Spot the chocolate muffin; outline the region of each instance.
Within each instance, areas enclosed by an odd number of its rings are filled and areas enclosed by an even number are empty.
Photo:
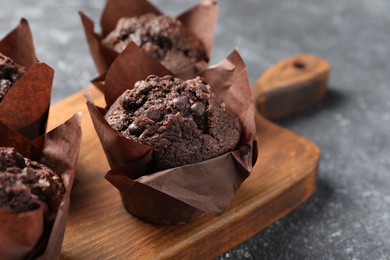
[[[8,91],[17,80],[22,76],[26,69],[24,67],[17,64],[10,58],[0,53],[0,103]]]
[[[8,148],[0,147],[0,208],[17,213],[25,212],[36,209],[42,203],[48,206],[47,218],[53,220],[55,216],[63,197],[65,190],[63,183],[62,178],[54,173],[51,169],[43,165],[22,156],[13,148]]]
[[[188,80],[183,80],[170,76],[160,77],[151,75],[145,80],[136,82],[134,88],[123,93],[106,113],[105,118],[112,127],[124,136],[137,142],[153,147],[153,153],[156,169],[160,170],[199,162],[213,158],[235,149],[241,137],[242,127],[238,117],[218,98],[209,85],[199,77]]]
[[[118,22],[116,28],[101,42],[106,46],[114,50],[119,53],[123,51],[130,42],[132,41],[145,50],[151,56],[161,61],[162,64],[176,75],[193,75],[199,71],[206,68],[208,59],[202,42],[191,32],[183,26],[181,22],[168,16],[151,14],[147,14],[138,17],[126,18],[121,18]]]

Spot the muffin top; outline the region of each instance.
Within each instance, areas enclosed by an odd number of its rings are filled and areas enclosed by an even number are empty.
[[[145,80],[136,82],[133,89],[125,91],[110,108],[105,116],[109,124],[124,136],[137,142],[153,147],[153,153],[156,169],[160,170],[203,161],[218,156],[235,149],[241,137],[242,127],[238,117],[221,101],[206,82],[199,77],[188,80],[183,80],[170,76],[160,77],[151,75]]]
[[[131,41],[144,49],[151,56],[161,61],[161,63],[175,74],[179,75],[182,71],[187,70],[189,66],[194,66],[195,62],[208,60],[203,44],[194,34],[184,27],[180,21],[168,16],[151,14],[151,13],[137,17],[127,18],[121,18],[118,22],[116,27],[102,42],[103,44],[119,53],[122,52]]]
[[[62,178],[54,173],[50,168],[24,157],[13,148],[0,147],[0,208],[17,213],[26,212],[38,208],[39,204],[44,203],[48,206],[48,211],[47,218],[54,219],[65,191]]]
[[[24,67],[17,64],[10,58],[0,53],[0,103],[8,91],[17,80],[22,76],[26,69]]]

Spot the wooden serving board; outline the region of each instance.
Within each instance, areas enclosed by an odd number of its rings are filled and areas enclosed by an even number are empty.
[[[228,210],[221,217],[205,216],[191,224],[171,226],[158,226],[146,223],[128,214],[122,206],[119,193],[103,176],[110,169],[87,110],[83,94],[90,91],[99,105],[104,105],[103,95],[96,89],[92,87],[70,97],[51,107],[49,119],[49,130],[68,119],[74,112],[83,111],[83,138],[77,171],[78,184],[72,194],[70,212],[61,255],[62,259],[169,259],[203,259],[212,258],[243,242],[266,227],[287,214],[307,199],[315,189],[317,168],[319,160],[319,150],[316,145],[304,138],[290,131],[277,126],[257,115],[259,154],[258,160],[251,175],[240,188]]]

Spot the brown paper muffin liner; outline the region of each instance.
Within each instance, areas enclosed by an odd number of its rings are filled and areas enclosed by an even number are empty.
[[[26,19],[21,19],[20,24],[0,41],[0,52],[14,60],[18,64],[27,68],[26,72],[19,78],[6,94],[0,104],[0,120],[6,125],[15,131],[31,140],[45,133],[46,129],[50,101],[54,70],[44,63],[38,61],[35,52],[31,31]]]
[[[112,63],[119,54],[112,50],[101,44],[101,40],[105,38],[115,27],[119,19],[123,17],[129,17],[140,16],[149,13],[153,13],[159,15],[163,13],[146,0],[108,0],[102,13],[100,23],[102,31],[100,34],[94,32],[94,24],[91,19],[81,12],[79,12],[84,29],[90,52],[100,75],[104,75]],[[186,28],[193,32],[204,45],[208,59],[210,59],[214,41],[214,35],[216,26],[218,9],[216,0],[203,0],[196,6],[184,12],[175,18],[180,20]],[[102,90],[102,80],[94,80],[93,82],[98,88]],[[201,61],[195,67],[203,67],[205,61]],[[188,73],[181,75],[176,75],[181,77]]]
[[[106,179],[112,183],[120,192],[124,206],[130,213],[148,222],[160,224],[171,224],[186,223],[199,217],[204,213],[212,214],[217,216],[227,209],[236,191],[249,175],[257,158],[256,132],[254,118],[254,109],[245,64],[236,49],[224,60],[199,74],[208,82],[214,91],[222,100],[239,118],[243,127],[243,133],[237,149],[212,159],[192,164],[156,172],[150,172],[150,167],[153,163],[152,147],[140,144],[124,137],[110,126],[104,118],[105,110],[95,106],[91,96],[86,94],[87,103],[94,125],[103,147],[112,170],[106,174]],[[133,88],[135,82],[144,79],[149,75],[165,76],[167,72],[165,68],[134,45],[128,46],[122,54],[116,59],[107,73],[106,84],[112,91],[105,92],[105,98],[109,108],[126,89]]]
[[[64,123],[46,134],[31,141],[8,128],[7,126],[0,122],[0,147],[13,147],[25,157],[50,167],[53,171],[62,176],[66,191],[53,223],[44,218],[45,207],[43,204],[36,210],[18,214],[0,209],[0,259],[59,259],[68,215],[70,199],[70,194],[73,183],[80,146],[81,140],[81,114],[76,114]]]

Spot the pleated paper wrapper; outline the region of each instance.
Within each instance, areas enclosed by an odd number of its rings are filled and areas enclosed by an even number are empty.
[[[27,68],[25,72],[15,83],[6,94],[0,104],[0,120],[7,126],[31,140],[44,134],[46,130],[54,72],[47,64],[38,61],[35,52],[31,31],[27,20],[21,19],[20,24],[0,41],[0,52],[5,55],[11,58],[14,62]]]
[[[150,13],[161,15],[163,13],[146,0],[108,0],[104,9],[102,12],[100,21],[101,33],[96,33],[93,21],[83,13],[79,12],[86,37],[87,43],[93,60],[100,75],[92,81],[99,89],[103,90],[105,74],[119,53],[105,46],[101,42],[115,27],[119,19],[125,17],[135,17]],[[201,70],[207,67],[207,63],[211,56],[211,52],[214,44],[214,35],[216,26],[218,10],[217,2],[213,0],[202,0],[199,4],[177,16],[176,18],[201,41],[205,49],[208,59],[207,61],[200,61],[195,66]],[[175,76],[190,78],[194,76],[192,71],[184,71]]]
[[[70,200],[70,193],[72,188],[81,141],[81,114],[76,114],[64,123],[46,134],[33,140],[32,141],[15,132],[0,122],[0,147],[13,147],[18,152],[24,156],[47,166],[63,178],[65,189],[65,193],[53,222],[45,218],[45,214],[46,206],[43,204],[34,210],[22,213],[16,213],[0,209],[0,259],[59,259],[66,225],[68,216]]]
[[[158,62],[139,49],[134,44],[130,44],[119,57],[115,60],[107,73],[106,85],[111,91],[105,93],[107,109],[96,107],[91,95],[86,95],[88,108],[96,130],[110,165],[111,169],[106,175],[106,179],[114,185],[120,192],[123,204],[127,211],[145,221],[158,224],[181,224],[189,222],[205,214],[220,215],[227,209],[237,190],[251,172],[257,158],[257,146],[254,116],[254,108],[245,64],[237,51],[233,51],[227,58],[218,64],[207,69],[199,74],[211,87],[217,95],[239,118],[243,127],[243,132],[236,150],[224,154],[215,158],[192,164],[156,172],[150,172],[150,167],[153,163],[153,147],[143,145],[126,138],[111,127],[104,118],[105,112],[125,90],[133,88],[135,82],[144,79],[149,75],[165,76],[172,74]]]

